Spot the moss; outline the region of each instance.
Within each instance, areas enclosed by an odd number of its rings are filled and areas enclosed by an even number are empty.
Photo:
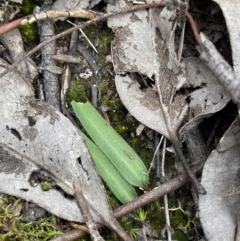
[[[34,7],[38,5],[36,1],[34,0],[23,0],[23,2],[21,6],[21,14],[24,16],[31,14],[32,14]]]
[[[99,53],[97,54],[93,50],[92,52],[95,56],[98,63],[99,61],[102,63],[106,61],[106,55],[110,54],[111,42],[113,39],[113,33],[111,29],[107,28],[105,23],[99,23],[97,26],[91,25],[84,28],[84,32],[97,49]],[[85,39],[86,46],[90,46],[89,45]]]
[[[20,212],[15,213],[18,209],[18,206],[21,205],[21,200],[13,197],[9,197],[5,195],[1,195],[0,198],[0,240],[7,241],[29,241],[33,240],[46,241],[63,234],[54,227],[56,225],[56,221],[55,217],[51,216],[47,218],[42,219],[35,223],[26,222],[22,222],[20,218]]]
[[[42,183],[41,186],[43,191],[47,191],[53,188],[52,185],[52,184],[53,183],[49,182],[46,181]]]
[[[101,51],[102,56],[104,56],[104,60],[104,62],[106,58],[105,57],[109,54],[109,50],[111,47],[111,42],[113,39],[113,32],[108,28],[104,27],[99,30],[99,45],[98,43],[99,48]]]
[[[90,97],[90,90],[86,88],[85,84],[86,80],[82,79],[81,79],[78,77],[77,77],[73,79],[71,85],[71,89],[67,97],[67,102],[70,107],[70,104],[73,99],[74,100],[77,102],[86,102]]]
[[[37,27],[35,23],[34,24],[30,24],[19,27],[19,29],[20,31],[24,42],[27,43],[27,41],[29,46],[29,42],[33,42],[34,43],[37,39],[38,41],[38,36]]]
[[[99,87],[103,96],[103,97],[107,98],[106,97],[109,87],[109,80],[106,80],[102,81],[102,82]],[[104,102],[104,99],[102,99],[102,102]],[[106,98],[105,102],[107,100]]]
[[[34,24],[29,24],[22,26],[19,27],[23,40],[24,43],[26,43],[26,49],[27,51],[31,49],[36,43],[37,40],[38,42],[38,31],[36,23],[32,23]],[[24,0],[22,4],[20,6],[20,13],[18,17],[24,17],[28,15],[32,14],[34,7],[37,6],[37,2],[34,0]]]
[[[172,236],[172,237],[174,240],[183,241],[188,241],[189,240],[188,236],[181,231],[179,230],[177,230]]]

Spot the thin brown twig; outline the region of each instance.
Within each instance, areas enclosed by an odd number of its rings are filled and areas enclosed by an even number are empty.
[[[190,168],[188,164],[188,162],[183,153],[181,147],[180,149],[180,144],[178,140],[177,136],[172,137],[174,138],[170,138],[170,140],[177,154],[178,158],[179,158],[184,169],[188,174],[192,181],[195,187],[199,194],[203,194],[204,195],[206,194],[206,190],[205,189],[200,183],[194,174],[195,173],[192,173]]]
[[[156,188],[155,188],[147,193],[120,207],[114,211],[114,215],[117,219],[118,218],[122,217],[132,212],[137,209],[142,207],[162,197],[165,195],[173,192],[180,188],[191,180],[188,174],[186,172],[184,173],[179,175],[175,178],[168,182]],[[80,230],[73,230],[66,233],[59,237],[53,239],[50,241],[72,241],[78,238],[85,237],[86,233]],[[203,161],[195,165],[191,168],[192,172],[196,174],[201,172],[204,166],[205,162],[206,161]],[[97,224],[98,229],[99,228],[103,226]]]
[[[1,74],[0,73],[0,77],[2,77],[7,73],[15,68],[19,63],[27,58],[39,50],[44,46],[57,39],[78,29],[83,28],[91,24],[99,22],[107,19],[108,18],[121,14],[123,14],[141,10],[158,7],[164,7],[167,5],[164,3],[148,3],[150,4],[146,4],[135,6],[130,8],[126,8],[116,12],[105,14],[101,17],[97,17],[88,21],[75,26],[69,29],[58,34],[44,42],[35,47],[31,50],[22,58],[15,62],[7,69]],[[190,13],[187,13],[187,18],[189,22],[197,42],[201,43],[197,26],[195,22]]]
[[[20,26],[23,19],[24,18],[20,18],[18,19],[17,19],[0,27],[1,29],[1,35],[10,31],[11,30],[12,30]]]
[[[84,225],[80,225],[76,223],[70,222],[70,225],[72,228],[80,230],[86,233],[90,233],[89,232],[88,228]]]
[[[98,229],[91,214],[90,209],[82,191],[82,189],[79,182],[78,183],[77,181],[73,183],[74,191],[75,192],[74,195],[80,210],[87,226],[91,237],[93,241],[104,241],[104,240],[100,235],[98,231]]]
[[[193,32],[193,34],[195,38],[195,39],[200,46],[202,43],[199,33],[199,31],[196,23],[192,16],[188,11],[187,14],[187,19],[190,25]]]

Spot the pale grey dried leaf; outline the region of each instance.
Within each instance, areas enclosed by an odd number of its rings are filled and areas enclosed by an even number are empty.
[[[149,112],[139,111],[142,107],[142,105],[135,106],[134,102],[128,100],[123,96],[128,94],[131,83],[124,87],[128,91],[119,92],[120,97],[126,107],[134,116],[137,119],[147,126],[151,127],[156,126],[153,130],[159,127],[162,133],[168,138],[170,134],[169,131],[175,131],[179,126],[186,110],[184,103],[184,99],[177,95],[173,104],[172,99],[175,92],[174,86],[178,81],[177,76],[174,74],[175,66],[173,72],[168,65],[168,52],[165,46],[165,41],[161,38],[159,38],[160,34],[158,30],[156,33],[156,22],[161,11],[157,10],[157,12],[152,12],[150,15],[146,10],[128,14],[124,19],[112,18],[108,20],[108,25],[115,29],[115,38],[112,44],[113,65],[116,73],[119,74],[129,72],[137,72],[150,78],[154,77],[162,79],[162,87],[165,91],[161,93],[161,107],[157,113],[158,118],[149,119],[146,121],[145,116],[150,117]],[[122,76],[117,76],[115,79],[117,90],[120,91],[119,87],[121,84],[125,84]],[[145,108],[151,110],[152,106],[148,106],[150,101],[146,100],[144,104]],[[165,120],[171,118],[171,128],[168,128],[170,122]],[[158,95],[155,95],[155,103],[158,103]],[[118,5],[124,5],[123,1],[118,1]],[[141,102],[145,98],[145,94],[142,94]],[[163,114],[167,114],[169,118],[165,118]],[[158,126],[155,120],[159,120],[160,119]],[[131,112],[135,109],[134,113]]]
[[[19,29],[14,29],[3,35],[0,35],[0,41],[9,52],[12,63],[18,60],[24,56],[25,54],[22,37],[20,33]],[[32,74],[27,67],[28,64],[25,62],[29,62],[32,61],[28,59],[24,61],[22,61],[18,64],[17,69],[23,78],[29,82],[30,83],[32,83],[32,80],[30,76]],[[36,64],[35,66],[35,71],[36,69]]]
[[[208,158],[203,170],[201,182],[207,191],[207,195],[199,195],[199,206],[201,223],[206,237],[209,241],[234,241],[236,236],[240,198],[240,163],[239,159],[240,153],[240,122],[238,117],[221,139],[217,148]]]
[[[83,216],[79,213],[79,209],[77,205],[74,200],[66,198],[59,191],[52,189],[48,191],[43,191],[40,185],[34,187],[30,185],[29,180],[32,172],[36,172],[39,170],[39,166],[35,165],[34,163],[27,160],[16,153],[10,150],[8,151],[4,150],[2,146],[0,146],[0,171],[1,169],[0,178],[0,192],[5,193],[9,195],[16,196],[28,201],[33,202],[37,204],[51,213],[55,214],[55,215],[64,219],[69,220],[80,222],[84,222]]]
[[[183,61],[180,69],[169,56],[168,45],[168,41],[171,29],[171,22],[168,20],[173,17],[172,13],[165,8],[163,11],[154,9],[148,11],[140,11],[136,13],[131,13],[123,17],[115,17],[108,20],[108,25],[114,29],[115,33],[115,38],[112,44],[112,49],[113,63],[115,71],[118,75],[115,78],[116,87],[122,102],[133,116],[145,125],[169,137],[169,131],[177,133],[185,117],[190,121],[181,130],[182,135],[187,131],[200,123],[205,117],[209,116],[223,108],[230,99],[224,88],[220,86],[216,79],[208,69],[196,58],[190,58]],[[154,89],[160,93],[160,103],[157,95],[152,88],[143,92],[133,78],[119,75],[129,73],[136,72],[141,75],[145,75],[150,78],[155,78],[155,84]],[[125,2],[122,0],[117,3],[116,10],[120,5],[124,7]]]
[[[167,7],[168,8],[171,10],[174,10],[178,7],[184,6],[186,4],[182,2],[184,1],[178,0],[165,0]]]
[[[18,3],[22,4],[23,0],[9,0],[12,2]]]
[[[223,87],[219,86],[217,80],[205,66],[197,59],[195,58],[190,61],[186,61],[187,76],[182,87],[182,89],[190,87],[196,89],[189,96],[189,109],[191,110],[192,118],[180,131],[180,135],[191,129],[199,123],[205,118],[220,109],[230,100]],[[167,137],[169,137],[162,112],[159,104],[157,92],[150,88],[145,91],[141,90],[139,83],[127,76],[124,77],[116,75],[115,80],[116,87],[122,102],[133,116],[145,125],[154,130],[161,133]]]
[[[108,19],[108,26],[115,30],[115,37],[112,44],[112,60],[115,72],[119,74],[127,72],[137,72],[141,69],[141,73],[149,77],[153,76],[155,70],[153,62],[155,57],[153,55],[154,51],[154,47],[151,36],[152,30],[148,21],[149,16],[147,11],[142,11],[121,15]],[[116,10],[120,7],[117,5],[116,9],[108,8],[108,11],[112,10],[112,11]],[[122,7],[124,6],[123,2],[118,4]]]
[[[81,9],[85,9],[90,8],[90,9],[100,2],[102,0],[67,0],[69,1],[63,0],[59,0],[55,1],[52,7],[52,10],[68,10]],[[62,19],[60,20],[65,20],[63,19]]]
[[[26,61],[27,71],[28,69],[29,74],[31,79],[33,80],[37,77],[39,73],[38,68],[35,63],[31,58],[27,58]]]
[[[122,102],[132,115],[139,121],[150,128],[160,133],[161,133],[167,137],[169,137],[166,127],[165,123],[162,122],[164,118],[161,111],[159,104],[157,92],[149,88],[145,92],[140,89],[140,84],[131,78],[127,75],[124,77],[115,74],[115,82],[117,90]]]
[[[223,86],[219,84],[218,80],[208,68],[197,58],[191,58],[185,60],[186,70],[186,82],[183,86],[182,90],[189,88],[195,89],[190,93],[187,96],[189,103],[189,120],[180,130],[180,135],[183,135],[191,129],[201,123],[203,119],[208,117],[222,109],[230,100],[230,96]]]
[[[90,0],[67,0],[69,1],[63,0],[58,0],[56,1],[55,1],[52,7],[52,10],[69,10],[79,8],[86,9],[88,7],[89,3]]]
[[[57,191],[51,190],[48,199],[47,192],[39,195],[38,185],[35,189],[27,182],[31,172],[37,168],[46,170],[64,192],[70,195],[75,194],[72,185],[74,181],[79,181],[83,190],[84,195],[88,202],[95,221],[104,223],[116,231],[121,230],[113,215],[101,181],[82,138],[79,136],[78,132],[71,122],[57,110],[44,102],[34,99],[34,92],[30,85],[13,70],[0,79],[0,110],[1,114],[0,119],[0,131],[1,135],[0,144],[2,154],[0,160],[1,169],[0,176],[0,191],[20,197],[34,202],[60,217],[70,220],[83,221],[79,211],[76,208],[74,202],[63,198]],[[12,169],[14,165],[14,161],[20,163],[15,169]],[[5,70],[0,67],[0,74]],[[13,162],[10,166],[6,160]],[[3,61],[0,61],[1,64],[7,64]],[[60,210],[60,206],[65,208]],[[12,185],[8,185],[11,181]],[[46,197],[45,201],[42,197]],[[52,198],[56,199],[54,202]]]
[[[226,23],[228,29],[229,37],[230,35],[230,40],[232,51],[233,66],[236,76],[240,76],[240,47],[239,43],[240,35],[240,28],[239,30],[240,22],[239,13],[240,5],[240,1],[238,0],[232,0],[228,1],[224,0],[214,0],[220,7],[223,13]]]

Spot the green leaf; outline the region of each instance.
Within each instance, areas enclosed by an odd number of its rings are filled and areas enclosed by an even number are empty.
[[[126,203],[136,198],[137,194],[134,188],[127,182],[125,180],[108,158],[89,138],[80,131],[79,132],[80,134],[83,138],[87,147],[88,147],[90,153],[98,171],[100,175],[112,192],[117,198],[117,199],[123,203]]]
[[[104,153],[109,159],[116,168],[121,174],[127,182],[134,186],[145,186],[148,182],[148,175],[147,170],[144,164],[140,158],[136,153],[124,139],[107,123],[97,111],[89,102],[85,103],[79,103],[72,101],[72,106],[78,118],[87,132],[91,138],[96,144]]]

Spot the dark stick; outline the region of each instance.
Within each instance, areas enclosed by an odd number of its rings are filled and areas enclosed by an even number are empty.
[[[72,69],[73,64],[66,63],[64,69],[63,76],[62,74],[61,93],[61,103],[62,113],[67,117],[74,123],[76,122],[74,120],[68,111],[67,107],[66,98],[66,97],[71,85]],[[70,55],[74,56],[75,50],[76,52],[78,38],[79,34],[77,30],[72,32],[69,48],[69,55],[72,56]]]
[[[60,110],[60,88],[58,79],[57,75],[47,70],[43,70],[42,72],[43,82],[44,89],[45,101],[54,107],[55,109]],[[48,20],[38,21],[37,23],[40,34],[40,41],[43,42],[49,39],[53,36],[55,35],[54,24],[52,20],[50,19],[46,19]],[[49,66],[56,66],[56,61],[49,56],[52,55],[56,54],[56,48],[57,50],[56,41],[53,41],[46,46],[45,46],[41,49],[42,55],[42,67]],[[46,5],[42,6],[46,10],[50,8],[50,6]],[[40,11],[40,9],[35,7],[34,12],[36,13]]]
[[[74,195],[80,210],[85,221],[87,227],[88,227],[90,235],[93,241],[104,241],[104,240],[100,235],[98,231],[97,227],[91,214],[87,201],[84,196],[79,182],[74,182],[73,185],[75,193]]]
[[[195,38],[199,45],[202,43],[199,33],[199,31],[197,25],[192,16],[190,13],[186,13],[188,14],[186,16],[189,23],[193,32],[193,34]]]
[[[77,44],[77,50],[81,53],[88,63],[92,70],[95,76],[98,72],[100,68],[97,65],[95,60],[92,55],[91,55],[89,51],[82,42],[81,42]]]
[[[197,189],[198,193],[202,194],[206,194],[206,191],[202,185],[201,185],[189,166],[187,161],[183,153],[178,140],[176,136],[175,138],[171,138],[171,140],[170,140],[183,166],[185,171],[187,172],[193,183],[195,188]]]
[[[179,175],[175,178],[168,182],[156,188],[126,204],[120,207],[114,211],[114,215],[117,219],[118,218],[122,217],[132,212],[137,209],[142,207],[162,197],[165,195],[177,190],[178,189],[187,183],[191,181],[190,176],[186,173],[184,173]],[[78,238],[85,236],[86,234],[85,232],[78,230],[72,230],[59,237],[53,239],[50,241],[72,241]],[[204,166],[205,162],[204,160],[196,165],[194,165],[191,169],[192,172],[196,174],[201,172]],[[102,225],[96,225],[99,229]]]

